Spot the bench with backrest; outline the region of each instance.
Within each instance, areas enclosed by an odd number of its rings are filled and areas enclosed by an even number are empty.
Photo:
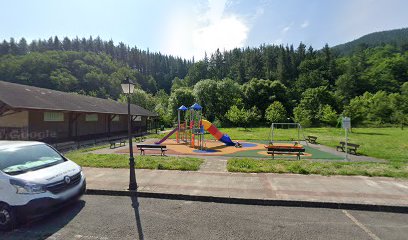
[[[277,146],[270,145],[264,147],[267,148],[267,153],[272,155],[272,159],[274,159],[274,155],[279,154],[296,154],[297,159],[300,160],[300,155],[303,155],[303,152],[305,152],[305,148],[304,148],[300,146]]]
[[[306,141],[310,142],[308,143],[316,144],[317,142],[316,143],[317,137],[315,136],[307,136]]]
[[[347,149],[348,153],[352,154],[353,152],[355,156],[356,155],[358,154],[356,152],[357,150],[360,146],[361,145],[351,143],[347,143]],[[345,142],[340,142],[339,144],[341,145],[337,146],[336,145],[336,150],[338,151],[340,150],[344,152],[345,150]]]
[[[161,151],[161,155],[164,156],[167,149],[166,145],[150,144],[137,144],[137,147],[140,151],[140,155],[145,155],[145,150],[152,150]]]
[[[126,144],[126,139],[124,138],[111,138],[109,141],[111,150],[112,148],[116,148],[116,144],[119,144],[119,147],[123,146],[121,145],[125,146]]]

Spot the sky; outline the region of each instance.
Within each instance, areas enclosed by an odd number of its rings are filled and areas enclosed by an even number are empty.
[[[210,54],[218,48],[222,51],[240,47],[257,47],[262,44],[292,44],[296,46],[301,42],[316,49],[322,48],[326,43],[332,46],[350,41],[372,32],[408,27],[408,1],[402,0],[245,0],[101,0],[0,0],[1,11],[0,18],[0,39],[8,39],[13,36],[17,40],[23,37],[30,41],[34,39],[46,39],[56,35],[61,39],[66,36],[71,38],[78,37],[100,36],[104,40],[113,40],[116,44],[120,42],[145,50],[178,56],[189,59],[193,57],[197,60],[203,58],[205,53]]]

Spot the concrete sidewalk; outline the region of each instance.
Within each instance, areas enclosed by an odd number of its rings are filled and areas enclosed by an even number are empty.
[[[246,173],[173,171],[163,170],[141,170],[137,169],[138,191],[142,193],[177,194],[191,196],[200,196],[224,198],[266,200],[298,201],[324,203],[357,204],[404,207],[408,209],[408,181],[390,178],[351,176],[330,176],[283,174],[261,173]],[[83,170],[87,178],[88,189],[102,191],[127,192],[129,177],[129,169],[89,168],[83,167]]]

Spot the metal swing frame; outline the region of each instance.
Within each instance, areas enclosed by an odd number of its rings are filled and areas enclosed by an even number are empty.
[[[306,142],[307,147],[308,145],[307,141],[305,141],[305,137],[303,129],[300,123],[272,123],[271,125],[269,137],[269,144],[273,144],[274,142],[274,131],[276,127],[274,126],[288,126],[287,130],[288,128],[289,130],[289,126],[296,126],[297,130],[297,141],[300,145],[300,141],[302,140]],[[294,141],[287,140],[289,141],[284,140],[278,142],[288,142],[290,143]],[[302,133],[303,139],[300,139],[300,136]],[[275,142],[277,142],[276,140]]]

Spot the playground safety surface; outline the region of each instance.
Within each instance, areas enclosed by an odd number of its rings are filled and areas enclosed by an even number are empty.
[[[266,141],[237,141],[243,146],[239,148],[231,146],[227,146],[221,142],[214,140],[207,140],[204,149],[193,148],[188,144],[183,142],[177,143],[175,139],[168,139],[161,144],[167,146],[167,154],[172,155],[186,155],[209,156],[243,157],[265,158],[270,156],[265,149]],[[344,157],[319,150],[307,145],[303,145],[305,151],[301,158],[304,159],[316,159],[339,160],[344,159]],[[295,155],[287,154],[281,154],[278,158],[293,158]],[[123,148],[116,151],[116,153],[128,153],[128,148]],[[154,154],[158,152],[146,150],[146,154]],[[294,145],[287,143],[274,143],[281,145]],[[134,150],[137,151],[136,145]]]

